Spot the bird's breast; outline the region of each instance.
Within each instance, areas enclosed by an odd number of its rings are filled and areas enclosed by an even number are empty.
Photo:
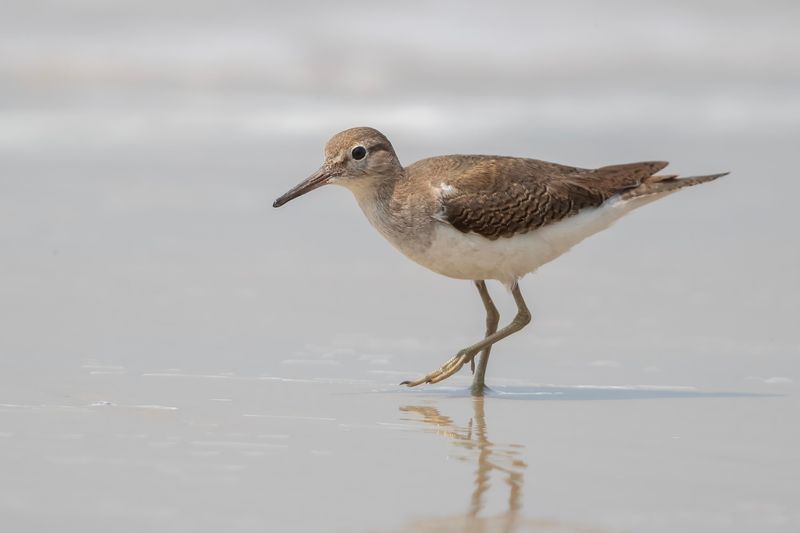
[[[433,271],[452,278],[472,280],[486,280],[493,279],[509,285],[543,265],[555,259],[589,236],[605,229],[635,206],[627,202],[620,202],[614,199],[597,208],[586,209],[573,216],[526,233],[494,239],[489,239],[478,234],[462,232],[444,222],[432,220],[427,238],[418,242],[424,246],[407,247],[394,243],[406,255],[419,264]]]

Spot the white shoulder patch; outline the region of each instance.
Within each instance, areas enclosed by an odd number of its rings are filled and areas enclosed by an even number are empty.
[[[439,207],[433,215],[433,218],[441,222],[449,224],[450,222],[447,217],[443,201],[446,198],[453,195],[457,192],[456,188],[443,182],[439,186],[439,201],[440,203]]]
[[[440,185],[439,190],[440,188],[440,193],[442,196],[446,196],[451,195],[456,192],[456,188],[450,185],[443,182]]]

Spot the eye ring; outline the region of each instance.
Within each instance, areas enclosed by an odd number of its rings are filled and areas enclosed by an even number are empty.
[[[365,147],[361,146],[357,146],[352,149],[351,154],[354,160],[360,160],[362,159],[367,155],[367,151]]]

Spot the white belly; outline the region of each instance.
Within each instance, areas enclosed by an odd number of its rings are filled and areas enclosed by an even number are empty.
[[[507,238],[502,237],[492,241],[475,233],[462,233],[446,223],[436,224],[435,234],[428,249],[407,253],[409,257],[423,266],[448,277],[473,280],[498,280],[508,285],[556,258],[587,237],[609,227],[614,222],[633,209],[656,198],[650,198],[646,201],[622,201],[615,197],[609,200],[599,207],[584,210],[576,215],[527,233]]]

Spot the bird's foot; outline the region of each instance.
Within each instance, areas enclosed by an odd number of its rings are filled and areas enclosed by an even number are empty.
[[[467,362],[472,362],[479,351],[475,351],[465,349],[460,351],[454,356],[448,360],[438,369],[416,380],[410,380],[404,381],[399,385],[405,385],[409,387],[413,387],[425,383],[437,383],[451,376],[460,370]]]
[[[481,397],[486,395],[491,392],[491,389],[482,382],[478,383],[474,382],[473,383],[470,388],[471,395],[477,397]]]

